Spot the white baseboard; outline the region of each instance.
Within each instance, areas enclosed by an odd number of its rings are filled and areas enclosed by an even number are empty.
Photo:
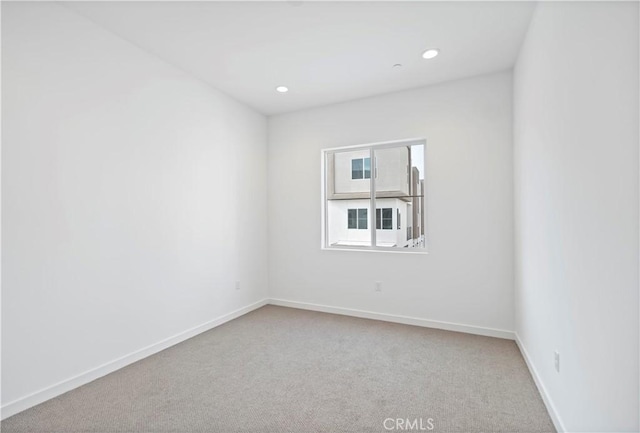
[[[267,298],[257,302],[241,308],[202,324],[151,345],[143,348],[63,381],[6,404],[0,408],[1,420],[81,386],[165,349],[225,323],[261,307],[268,303]]]
[[[514,340],[515,336],[514,332],[505,330],[462,324],[432,320],[405,316],[374,312],[362,310],[338,307],[278,299],[271,298],[268,303],[274,305],[302,309],[337,314],[396,323],[460,332],[478,335]]]
[[[566,429],[556,409],[554,404],[543,383],[527,351],[517,333],[515,333],[515,340],[517,345],[520,350],[522,355],[531,374],[554,425],[558,433],[566,432]]]

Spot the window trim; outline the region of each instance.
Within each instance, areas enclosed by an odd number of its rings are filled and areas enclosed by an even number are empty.
[[[427,140],[423,137],[406,139],[336,147],[320,149],[321,161],[320,179],[321,193],[321,230],[320,249],[330,251],[351,251],[406,254],[429,254],[429,245],[427,231],[428,226],[426,212],[422,217],[425,230],[424,248],[402,248],[377,246],[376,242],[375,215],[376,204],[375,193],[375,174],[374,167],[378,167],[374,157],[374,149],[380,149],[419,145],[424,145],[424,157],[423,166],[425,170],[423,201],[427,200],[426,186],[427,182],[426,176],[427,172]],[[371,185],[370,213],[373,209],[371,236],[372,246],[332,246],[328,245],[328,231],[326,226],[328,219],[328,206],[326,205],[327,187],[326,171],[328,153],[345,152],[369,147],[372,168],[370,177]]]

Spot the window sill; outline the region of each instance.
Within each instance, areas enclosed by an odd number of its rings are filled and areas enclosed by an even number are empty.
[[[404,254],[423,255],[428,255],[429,253],[427,249],[412,249],[390,248],[381,247],[361,248],[355,247],[351,248],[347,247],[327,247],[323,246],[320,250],[329,251],[343,251],[356,252],[379,253]]]

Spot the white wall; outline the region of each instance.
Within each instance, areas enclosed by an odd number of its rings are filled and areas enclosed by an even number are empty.
[[[510,73],[505,72],[299,112],[269,118],[269,275],[270,297],[288,300],[357,309],[513,331],[513,242],[512,137],[511,120],[512,82]],[[321,250],[320,153],[325,148],[419,137],[426,138],[426,204],[427,236],[430,242],[428,255],[412,254]],[[374,283],[382,280],[382,292],[374,292]]]
[[[517,287],[516,291],[517,333],[564,428],[577,432],[638,431],[638,223],[638,3],[541,2],[537,8],[515,70],[515,175],[516,181]],[[560,352],[560,374],[554,370],[554,350]]]
[[[3,90],[2,221],[3,240],[2,273],[2,405],[9,403],[266,297],[266,118],[104,30],[66,8],[52,3],[2,3]],[[241,280],[241,290],[235,291],[235,280]]]

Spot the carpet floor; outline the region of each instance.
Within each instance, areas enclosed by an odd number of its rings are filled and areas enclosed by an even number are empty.
[[[240,432],[275,433],[423,431],[464,433],[477,432],[556,432],[516,343],[507,340],[273,306],[266,306],[7,419],[1,422],[2,433],[23,432],[142,432],[227,433]]]

